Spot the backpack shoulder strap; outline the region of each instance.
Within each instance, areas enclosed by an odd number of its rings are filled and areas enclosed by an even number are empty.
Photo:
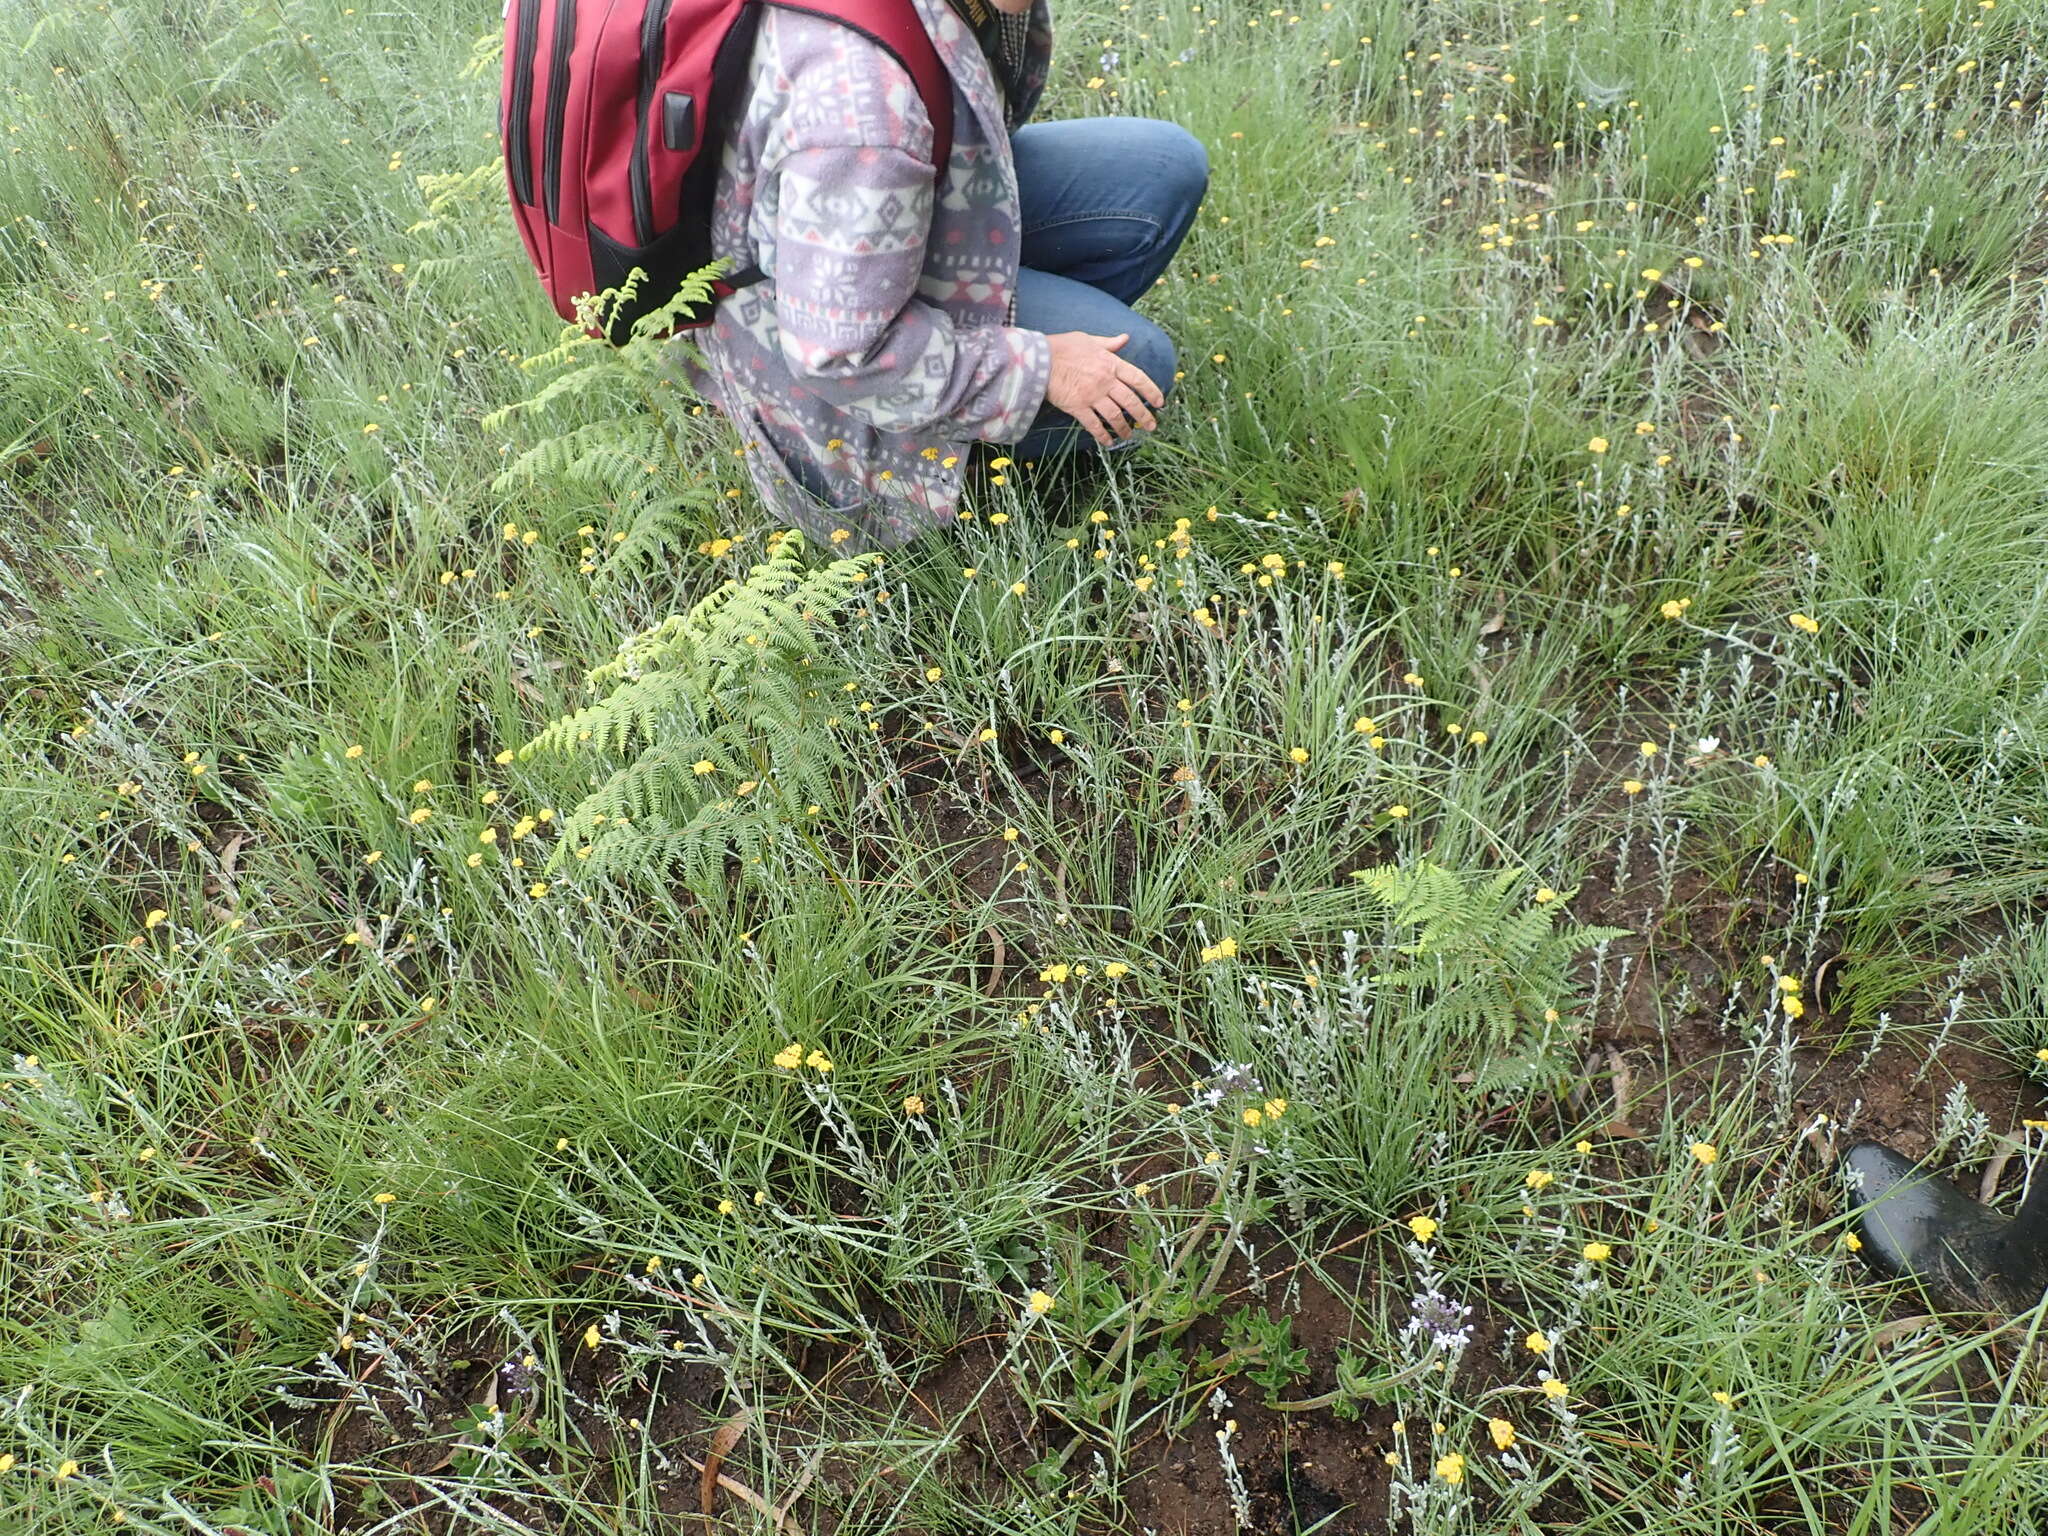
[[[944,179],[953,137],[952,81],[912,0],[799,0],[761,0],[765,3],[834,21],[864,35],[894,56],[912,78],[924,103],[933,133],[934,176]]]

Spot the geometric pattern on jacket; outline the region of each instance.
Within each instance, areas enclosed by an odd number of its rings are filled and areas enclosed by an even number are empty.
[[[1045,0],[1033,5],[1018,97],[1006,104],[978,45],[945,0],[913,0],[954,85],[954,141],[943,182],[934,188],[931,125],[913,82],[891,55],[847,27],[806,14],[764,6],[749,71],[746,102],[724,148],[714,200],[712,252],[741,266],[758,262],[767,279],[721,301],[710,325],[693,335],[702,363],[690,358],[688,338],[674,349],[692,384],[736,426],[755,487],[778,520],[848,551],[892,547],[953,520],[971,442],[1015,443],[1028,430],[1044,401],[1050,351],[1045,335],[1013,326],[1022,215],[1008,133],[1028,116],[1043,87],[1052,39]]]

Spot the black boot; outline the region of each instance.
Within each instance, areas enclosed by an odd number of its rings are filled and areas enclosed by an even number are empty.
[[[2048,1289],[2048,1169],[2014,1216],[2003,1215],[1958,1192],[1952,1185],[1886,1146],[1863,1142],[1849,1149],[1841,1164],[1864,1260],[1884,1275],[1915,1278],[1942,1304],[2009,1317],[2032,1308]]]

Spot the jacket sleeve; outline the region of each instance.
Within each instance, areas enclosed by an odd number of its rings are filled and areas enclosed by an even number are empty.
[[[912,433],[943,426],[965,437],[1004,443],[1023,438],[1044,401],[1050,368],[1050,342],[1044,333],[1008,326],[957,327],[945,309],[919,295],[934,194],[931,165],[903,149],[879,146],[797,148],[778,161],[772,282],[782,354],[797,383],[831,406],[884,432]]]

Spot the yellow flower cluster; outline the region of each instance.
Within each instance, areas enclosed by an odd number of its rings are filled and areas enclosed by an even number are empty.
[[[1266,1123],[1278,1121],[1288,1108],[1287,1100],[1280,1098],[1267,1099],[1262,1105],[1247,1107],[1242,1113],[1243,1123],[1248,1127],[1257,1128]]]

